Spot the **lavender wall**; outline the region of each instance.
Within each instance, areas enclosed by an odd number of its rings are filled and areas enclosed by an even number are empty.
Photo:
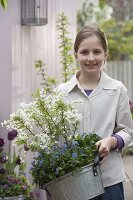
[[[12,86],[12,27],[16,25],[20,25],[20,23],[21,17],[20,19],[21,14],[20,9],[21,9],[20,4],[20,0],[15,0],[12,2],[13,1],[9,1],[9,4],[6,10],[4,10],[1,6],[0,9],[0,95],[0,122],[3,122],[3,120],[8,119],[11,112],[11,108],[12,100],[11,102],[12,96],[12,90],[11,92]],[[0,124],[0,137],[6,137],[7,133],[7,130],[3,129]]]

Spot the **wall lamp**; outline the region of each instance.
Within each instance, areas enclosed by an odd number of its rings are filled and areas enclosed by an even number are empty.
[[[46,25],[48,22],[48,0],[21,0],[21,24],[24,25],[35,26],[39,26]]]

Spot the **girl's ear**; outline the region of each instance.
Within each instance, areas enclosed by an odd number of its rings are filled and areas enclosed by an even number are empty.
[[[107,60],[108,56],[108,52],[106,52],[105,55],[105,60]]]
[[[75,51],[74,53],[75,59],[78,61],[77,57],[77,53]]]

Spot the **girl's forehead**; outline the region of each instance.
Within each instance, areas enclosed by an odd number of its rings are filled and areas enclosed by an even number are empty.
[[[79,46],[79,48],[96,47],[99,48],[103,48],[103,44],[102,44],[100,39],[96,36],[94,35],[95,36],[91,36],[86,38],[82,40]]]

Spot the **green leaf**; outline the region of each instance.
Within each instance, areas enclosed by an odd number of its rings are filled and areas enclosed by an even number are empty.
[[[0,4],[5,10],[7,8],[8,2],[7,0],[0,0]]]

